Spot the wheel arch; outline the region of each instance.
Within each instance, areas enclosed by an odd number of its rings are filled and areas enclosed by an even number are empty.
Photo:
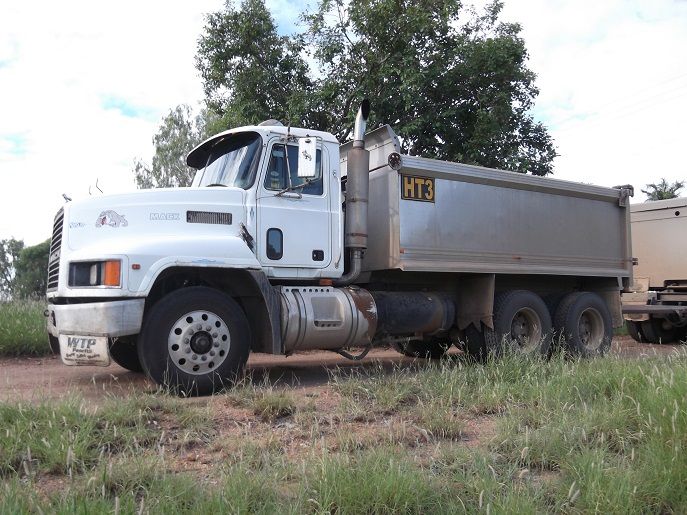
[[[251,332],[251,351],[278,354],[282,354],[281,323],[281,302],[278,294],[269,282],[263,272],[243,269],[204,267],[180,267],[168,267],[156,277],[147,297],[144,316],[154,304],[167,295],[180,289],[193,286],[206,286],[221,291],[234,299],[241,307],[248,321]]]

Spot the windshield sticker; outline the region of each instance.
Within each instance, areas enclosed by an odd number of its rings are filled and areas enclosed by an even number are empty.
[[[116,228],[121,226],[124,227],[128,226],[128,222],[125,218],[125,215],[121,215],[111,210],[107,210],[102,212],[101,212],[96,221],[95,226],[96,227],[108,226]]]

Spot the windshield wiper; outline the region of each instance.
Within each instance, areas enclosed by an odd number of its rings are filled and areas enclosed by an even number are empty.
[[[320,181],[323,177],[319,177],[314,179],[306,179],[303,183],[296,185],[291,185],[287,187],[275,194],[275,196],[281,196],[286,193],[289,192],[304,188],[316,182]],[[299,192],[297,192],[299,196],[298,198],[302,198],[302,194]]]

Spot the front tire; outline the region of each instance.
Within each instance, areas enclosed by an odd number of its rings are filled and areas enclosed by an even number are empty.
[[[233,384],[243,372],[250,349],[250,329],[246,318],[240,306],[231,298],[220,291],[205,287],[190,287],[172,292],[155,304],[148,313],[140,336],[138,354],[146,374],[157,383],[183,395],[202,395],[213,393]]]

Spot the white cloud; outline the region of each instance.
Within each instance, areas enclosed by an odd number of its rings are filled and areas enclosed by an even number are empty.
[[[645,199],[639,188],[664,177],[671,181],[687,179],[687,167],[681,164],[680,154],[683,144],[687,114],[687,60],[683,57],[687,44],[687,2],[667,0],[605,0],[601,2],[583,2],[539,0],[505,0],[503,19],[521,22],[525,41],[531,57],[530,66],[538,75],[537,83],[540,93],[535,113],[550,129],[561,155],[556,161],[555,177],[609,186],[629,183],[634,185],[638,194],[635,200]]]
[[[132,161],[134,157],[150,158],[152,152],[151,139],[162,115],[179,103],[196,104],[202,96],[201,83],[194,66],[196,42],[203,26],[203,14],[220,9],[224,3],[220,0],[204,0],[199,2],[121,1],[104,10],[103,4],[86,1],[70,0],[64,2],[17,2],[4,7],[0,21],[0,168],[5,194],[0,206],[0,238],[15,236],[32,245],[50,236],[53,215],[62,203],[61,193],[66,192],[74,198],[85,196],[98,178],[100,187],[107,193],[133,189]]]

